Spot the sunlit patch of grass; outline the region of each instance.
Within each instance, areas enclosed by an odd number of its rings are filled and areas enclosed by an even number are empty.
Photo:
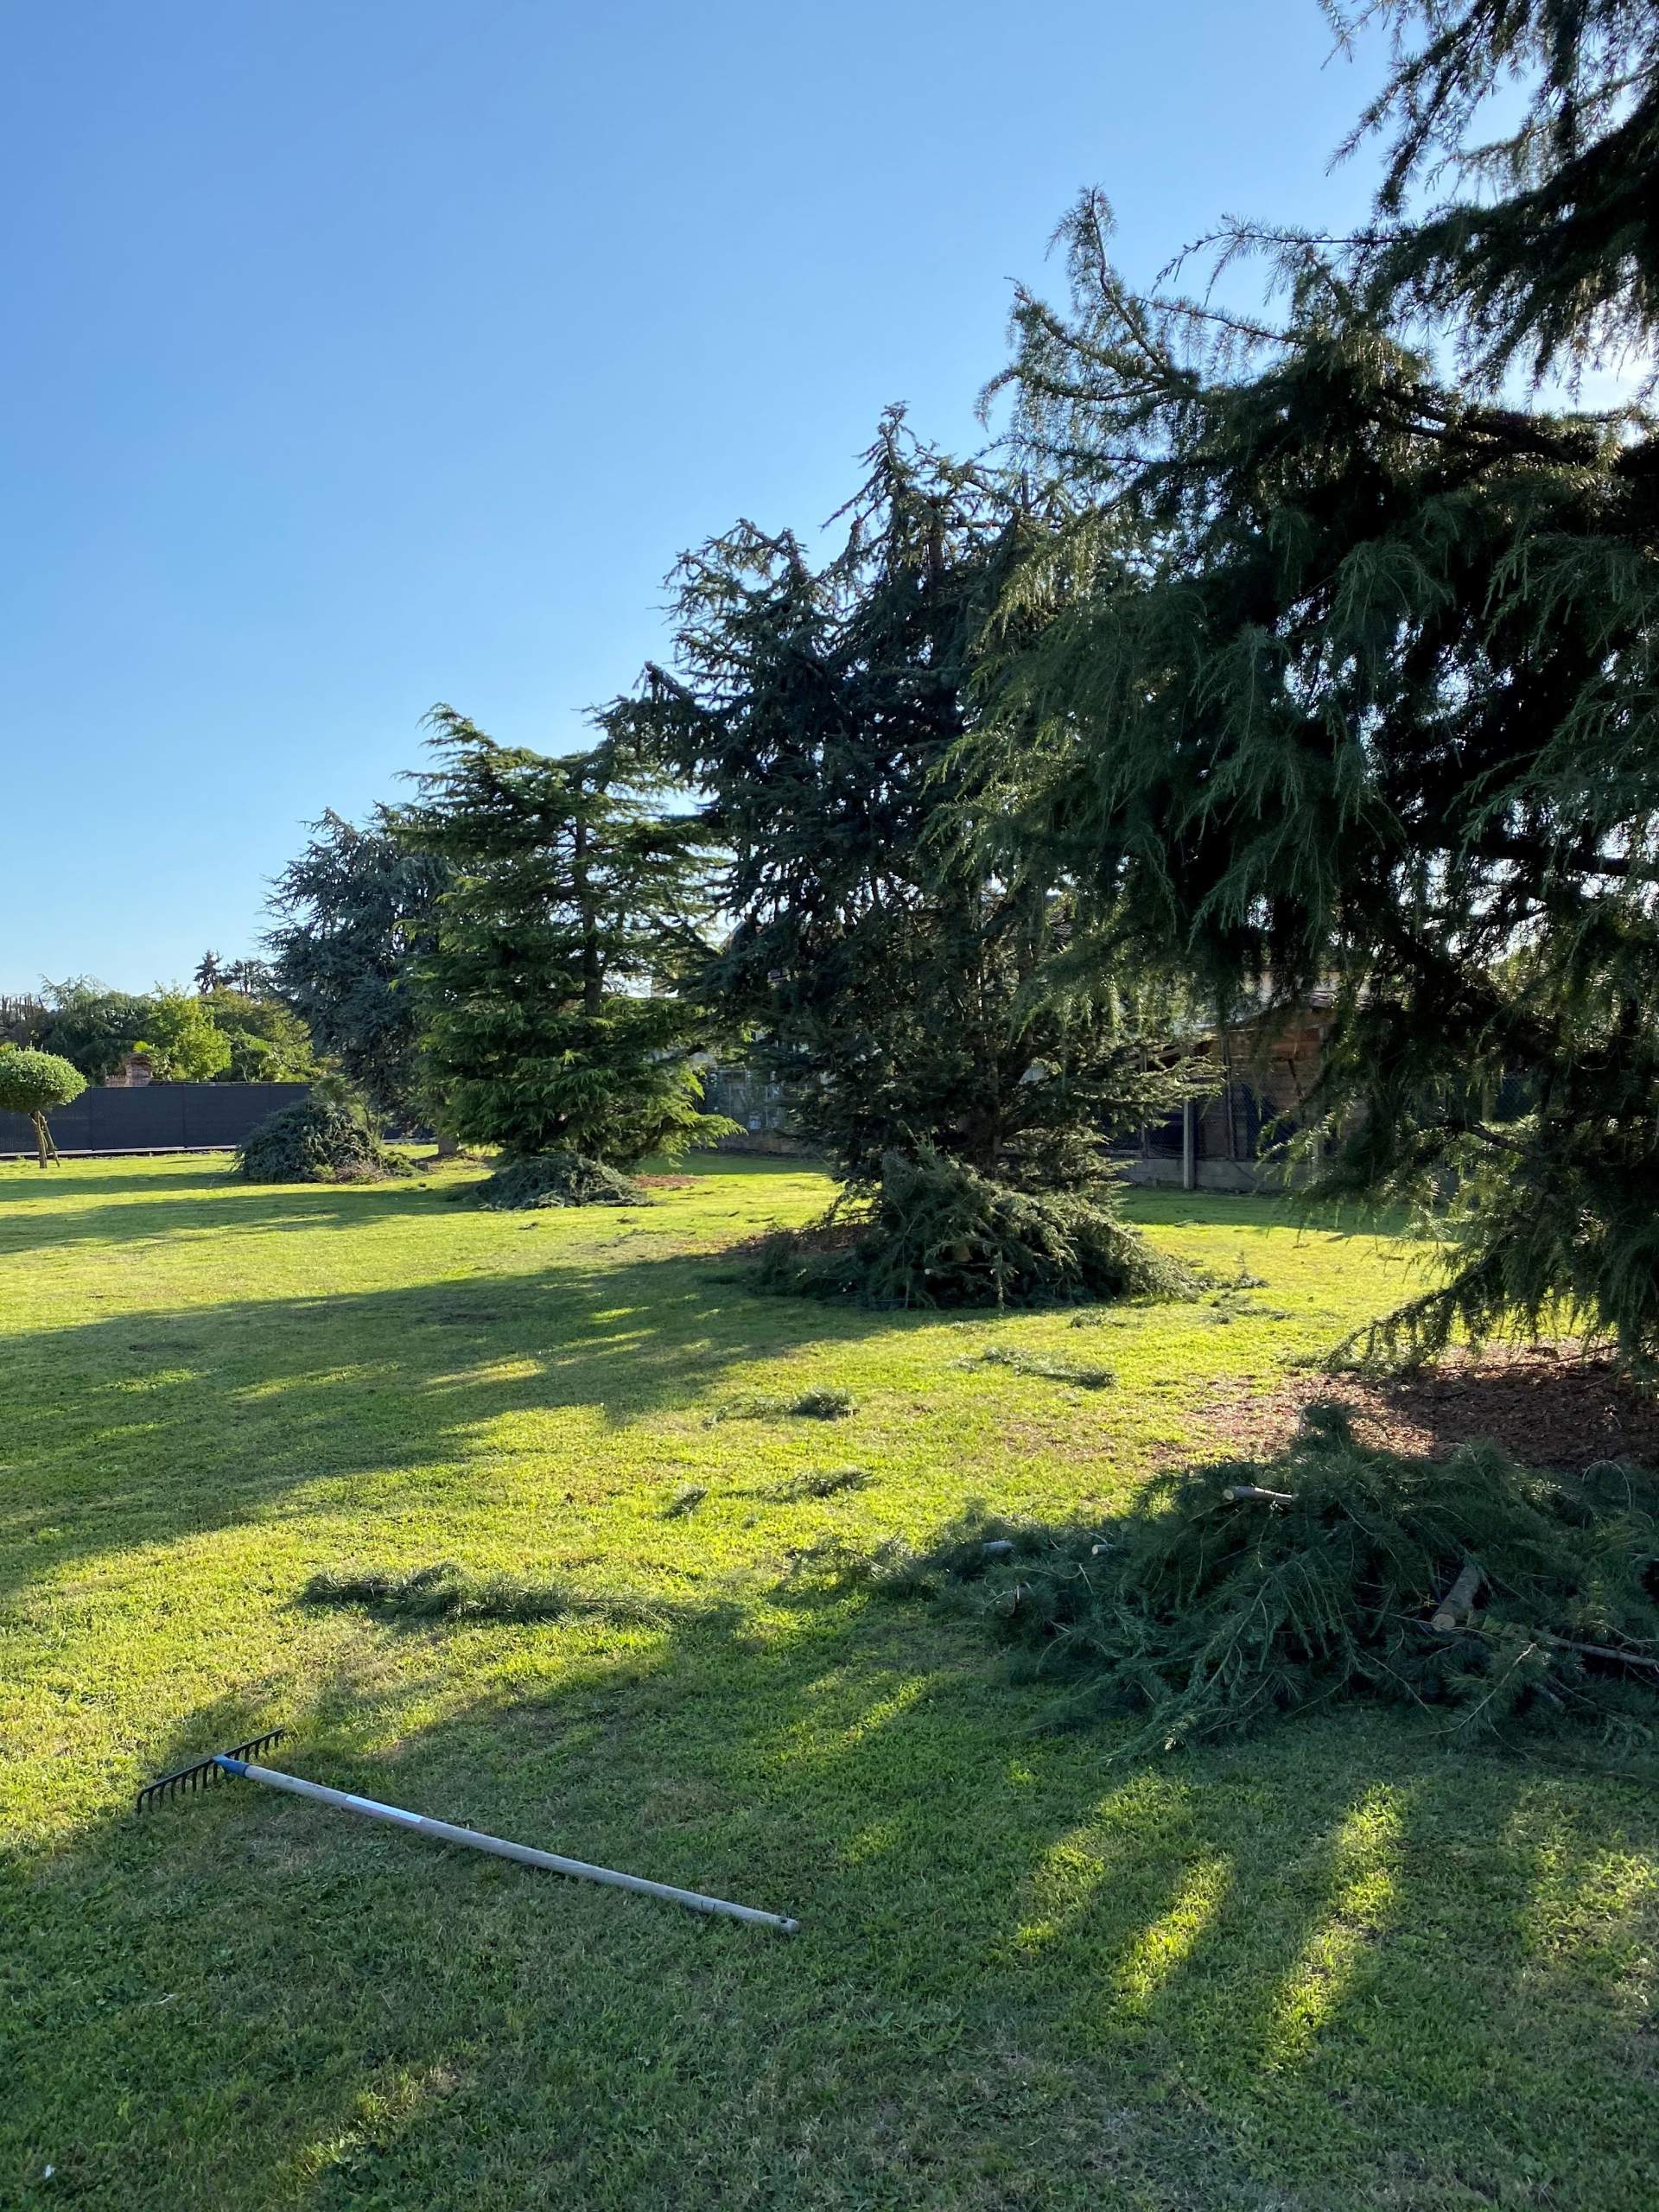
[[[1402,1828],[1402,1809],[1398,1793],[1384,1785],[1370,1790],[1342,1822],[1332,1841],[1331,1889],[1328,1902],[1286,1974],[1274,2004],[1263,2056],[1268,2067],[1305,2063],[1322,2028],[1340,2006],[1362,1956],[1381,1936],[1398,1904],[1399,1848]]]

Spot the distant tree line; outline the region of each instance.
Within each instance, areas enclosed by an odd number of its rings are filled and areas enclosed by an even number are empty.
[[[92,1084],[109,1080],[131,1053],[143,1052],[156,1081],[272,1082],[307,1080],[317,1071],[318,1062],[307,1027],[289,1003],[276,994],[267,969],[258,963],[243,963],[235,983],[216,982],[194,994],[160,985],[147,993],[120,992],[85,976],[43,983],[37,996],[0,1000],[0,1038],[60,1057]]]

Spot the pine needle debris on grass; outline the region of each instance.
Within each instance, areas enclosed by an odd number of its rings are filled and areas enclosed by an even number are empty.
[[[617,1206],[645,1203],[645,1193],[639,1183],[606,1165],[575,1153],[563,1152],[509,1159],[493,1174],[475,1184],[462,1184],[451,1195],[459,1201],[491,1211],[537,1210],[601,1205]]]
[[[1081,1365],[1067,1361],[1027,1353],[1016,1348],[992,1345],[956,1362],[957,1366],[966,1370],[983,1365],[996,1365],[1020,1374],[1092,1389],[1115,1387],[1118,1377],[1111,1368],[1098,1364]]]
[[[1448,1734],[1473,1738],[1512,1724],[1596,1730],[1605,1741],[1649,1742],[1659,1727],[1659,1476],[1608,1461],[1573,1478],[1524,1471],[1490,1445],[1466,1445],[1439,1461],[1361,1447],[1339,1408],[1317,1405],[1287,1451],[1272,1463],[1234,1462],[1168,1474],[1111,1528],[1039,1529],[980,1521],[920,1559],[893,1549],[866,1565],[864,1579],[899,1596],[926,1592],[983,1617],[1065,1688],[1052,1718],[1058,1724],[1125,1713],[1142,1723],[1115,1755],[1126,1758],[1239,1732],[1350,1695],[1370,1695],[1443,1710]],[[1471,1560],[1478,1566],[1481,1592],[1472,1618],[1446,1633],[1430,1624]]]
[[[768,1494],[779,1502],[797,1502],[810,1498],[823,1498],[845,1491],[868,1488],[874,1479],[868,1471],[856,1465],[828,1470],[809,1471],[779,1484]]]
[[[833,1421],[849,1417],[856,1409],[856,1402],[851,1392],[840,1387],[817,1387],[791,1398],[779,1395],[751,1395],[726,1402],[707,1416],[710,1425],[729,1419],[770,1419],[785,1417]]]
[[[356,1183],[413,1177],[416,1170],[407,1157],[383,1145],[363,1114],[336,1090],[325,1090],[320,1085],[307,1097],[269,1115],[251,1131],[233,1155],[232,1173],[240,1179],[257,1184]]]
[[[449,1560],[411,1569],[324,1570],[310,1578],[301,1592],[302,1603],[315,1605],[354,1606],[404,1622],[486,1622],[531,1624],[576,1618],[600,1618],[620,1625],[658,1626],[676,1615],[675,1606],[626,1597],[579,1595],[556,1584],[532,1582],[505,1573],[480,1576]]]

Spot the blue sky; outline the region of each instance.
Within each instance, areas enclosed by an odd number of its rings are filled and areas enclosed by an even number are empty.
[[[1376,76],[1376,56],[1335,62],[1316,0],[76,0],[73,6],[0,0],[0,215],[10,307],[0,365],[0,598],[9,716],[0,797],[0,990],[83,971],[130,988],[187,976],[202,950],[255,950],[268,881],[325,806],[359,816],[420,760],[422,714],[448,699],[504,741],[557,750],[583,741],[582,709],[626,686],[663,640],[662,579],[678,550],[744,515],[809,529],[841,503],[882,406],[906,401],[918,430],[948,445],[976,443],[976,395],[1004,359],[1011,279],[1042,280],[1052,226],[1085,184],[1114,199],[1124,264],[1145,276],[1222,213],[1341,221],[1363,205],[1369,165],[1325,166]]]

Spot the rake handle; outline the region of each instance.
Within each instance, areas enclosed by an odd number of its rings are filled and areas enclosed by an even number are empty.
[[[726,1916],[793,1936],[800,1924],[791,1918],[590,1864],[499,1838],[222,1754],[215,1761],[222,1770],[302,1797],[521,1864],[665,1900],[707,1915]]]

